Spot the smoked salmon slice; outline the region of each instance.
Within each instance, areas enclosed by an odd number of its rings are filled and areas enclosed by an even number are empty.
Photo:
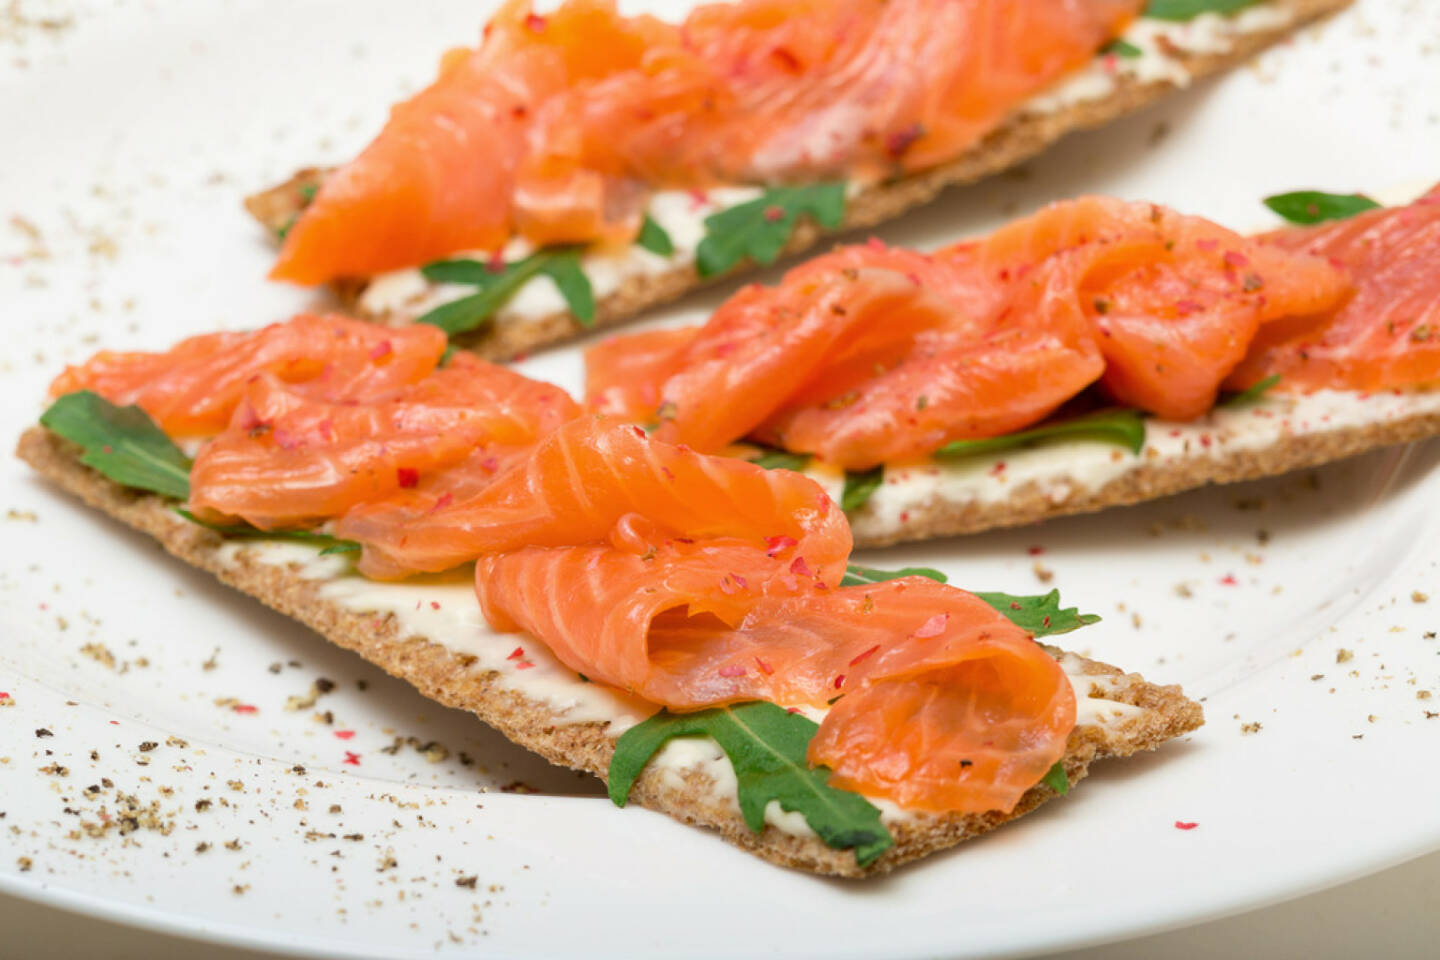
[[[1152,205],[1092,197],[1054,204],[979,241],[961,243],[928,255],[871,244],[843,248],[790,271],[777,287],[749,286],[723,305],[702,329],[616,338],[587,354],[587,398],[596,408],[656,425],[656,437],[714,452],[743,437],[809,454],[850,470],[928,455],[949,441],[1002,435],[1035,424],[1094,383],[1117,402],[1172,419],[1191,419],[1207,411],[1262,325],[1287,316],[1316,313],[1340,304],[1351,290],[1347,272],[1323,258],[1244,237],[1216,224]]]
[[[472,460],[474,471],[498,473],[501,465],[580,412],[578,406],[563,390],[458,352],[447,367],[384,397],[334,403],[307,399],[268,373],[251,379],[228,429],[202,448],[191,470],[191,509],[215,522],[239,518],[261,529],[312,526],[326,518],[341,515],[352,507],[415,487],[445,468]]]
[[[1022,102],[1087,62],[1140,11],[1144,0],[752,0],[699,7],[682,24],[619,15],[612,0],[570,0],[543,17],[522,0],[511,0],[489,24],[477,49],[451,51],[434,84],[394,108],[382,132],[360,155],[329,177],[287,233],[271,277],[307,285],[423,264],[464,250],[497,250],[517,234],[536,245],[632,240],[639,228],[646,197],[651,189],[812,181],[845,176],[866,183],[930,167],[957,156],[1001,123]]]
[[[637,427],[612,422],[604,425],[587,416],[562,427],[547,438],[525,462],[466,498],[438,488],[428,498],[410,495],[373,501],[340,518],[336,533],[364,544],[360,570],[380,579],[448,569],[483,554],[581,540],[605,540],[624,517],[643,516],[669,529],[686,530],[690,536],[722,541],[748,535],[752,546],[765,547],[765,536],[800,545],[805,567],[840,578],[851,544],[848,526],[820,487],[797,474],[757,471],[741,461],[701,456],[686,448],[652,443]],[[757,589],[773,573],[768,566],[753,578]]]
[[[1263,327],[1243,363],[1232,375],[1229,384],[1240,390],[1274,374],[1281,377],[1278,389],[1301,392],[1332,388],[1370,391],[1425,386],[1440,381],[1440,185],[1408,206],[1368,211],[1350,219],[1308,227],[1285,228],[1261,237],[1263,243],[1287,251],[1302,251],[1344,267],[1355,279],[1354,294],[1339,306],[1296,314]]]
[[[862,587],[839,587],[850,544],[849,527],[818,485],[798,474],[696,453],[648,438],[634,428],[583,417],[556,431],[535,449],[530,462],[501,478],[463,508],[465,527],[477,549],[476,586],[482,609],[494,627],[538,636],[567,666],[677,711],[755,699],[822,708],[837,697],[810,746],[810,761],[832,768],[839,784],[922,810],[979,812],[1008,809],[1058,761],[1075,718],[1074,692],[1057,663],[1031,637],[973,595],[918,576]]]
[[[137,404],[169,435],[176,438],[212,437],[226,428],[252,377],[265,372],[305,396],[323,400],[354,400],[416,382],[434,369],[446,348],[446,337],[439,329],[421,325],[394,330],[341,317],[304,314],[253,332],[208,334],[187,338],[165,353],[101,351],[82,365],[69,367],[50,386],[52,397],[88,388],[118,405]]]

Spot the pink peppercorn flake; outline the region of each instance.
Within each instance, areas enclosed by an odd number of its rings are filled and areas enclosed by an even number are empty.
[[[1197,301],[1189,299],[1178,301],[1174,306],[1179,316],[1184,317],[1204,310],[1203,305]]]
[[[236,704],[231,707],[234,713],[249,715],[258,713],[258,707],[246,704]]]
[[[780,553],[797,545],[798,541],[792,537],[784,535],[767,537],[765,541],[767,556],[774,558]]]
[[[453,493],[447,492],[439,497],[431,508],[429,512],[433,513],[449,506],[453,501]]]
[[[540,33],[544,31],[548,22],[545,17],[532,13],[526,15],[524,22],[525,28],[535,33]]]
[[[393,346],[391,341],[387,339],[379,342],[370,350],[370,358],[375,361],[379,361],[393,354]]]
[[[790,566],[790,571],[798,576],[811,576],[813,572],[806,562],[803,556],[797,556],[792,562]]]
[[[641,439],[647,439],[647,436],[643,428],[637,426],[633,426],[632,429],[635,435]]]
[[[415,468],[401,467],[397,469],[397,481],[399,486],[404,489],[413,488],[419,483],[419,471]]]
[[[893,157],[900,158],[924,133],[924,127],[917,122],[899,130],[891,133],[887,136],[885,143],[887,152]]]
[[[773,204],[766,207],[763,213],[764,219],[768,222],[777,222],[784,218],[785,212],[783,208]]]
[[[1045,553],[1045,547],[1038,545],[1032,545],[1027,550],[1028,555],[1033,556],[1038,556]]]
[[[765,661],[756,655],[755,660],[757,665],[762,672],[767,675],[772,675],[774,671],[772,667]]]
[[[911,636],[918,638],[927,638],[940,635],[945,631],[949,616],[949,613],[940,613],[932,616],[923,623]]]
[[[876,653],[880,650],[880,645],[877,644],[859,654],[849,662],[849,666],[854,666]]]
[[[746,669],[743,665],[737,664],[731,664],[719,669],[718,674],[723,677],[733,678],[745,675]]]
[[[1227,574],[1219,581],[1222,585],[1231,586],[1239,585],[1233,574]]]
[[[1186,831],[1193,830],[1198,826],[1198,822],[1189,822],[1177,820],[1174,824],[1174,827],[1179,830]]]
[[[441,604],[436,601],[431,601],[430,606],[432,610],[438,610],[441,608]]]
[[[516,664],[516,670],[524,670],[533,668],[535,664],[529,661],[521,661]]]
[[[1226,251],[1223,256],[1224,263],[1231,267],[1240,268],[1248,266],[1249,262],[1248,258],[1237,251]]]
[[[802,68],[801,60],[791,51],[782,46],[771,49],[771,56],[779,62],[788,71],[794,73],[800,72]]]
[[[345,751],[343,762],[348,765],[358,766],[361,765],[361,754],[351,751]]]
[[[333,732],[335,737],[342,740],[349,740],[353,738],[356,732],[353,730],[337,730]]]
[[[840,689],[844,683],[846,675],[842,674],[836,676],[833,685],[835,689]]]
[[[524,651],[523,647],[518,646],[505,658],[508,660],[518,660],[524,658]]]

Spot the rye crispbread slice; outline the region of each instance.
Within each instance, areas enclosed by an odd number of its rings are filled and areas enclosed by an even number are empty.
[[[1051,113],[1021,113],[995,130],[965,154],[943,165],[894,181],[868,187],[848,200],[844,222],[833,232],[802,218],[784,252],[797,254],[836,232],[873,226],[932,200],[944,187],[973,183],[1031,159],[1068,133],[1100,126],[1137,111],[1180,89],[1170,80],[1144,82],[1122,76],[1108,97],[1077,103]],[[1285,25],[1235,35],[1231,49],[1223,53],[1175,52],[1174,59],[1195,81],[1232,69],[1311,22],[1348,6],[1353,0],[1268,0],[1267,5],[1291,12]],[[497,316],[480,331],[455,338],[458,344],[492,360],[504,360],[573,338],[587,331],[568,311],[538,317]],[[598,301],[593,329],[617,325],[654,306],[670,301],[719,277],[701,278],[691,264],[662,273],[633,275],[622,282],[618,290]],[[245,198],[246,209],[273,233],[288,224],[304,206],[306,189],[321,184],[328,170],[314,167],[299,171],[286,182]],[[345,308],[356,311],[366,278],[348,278],[333,285]],[[413,317],[359,314],[365,319],[394,323],[409,322]]]
[[[263,563],[242,549],[233,559],[222,554],[223,538],[176,515],[173,501],[119,486],[79,462],[77,447],[38,426],[22,435],[16,453],[51,482],[127,526],[152,536],[171,554],[310,627],[330,641],[356,653],[444,705],[470,711],[510,739],[558,764],[605,778],[615,741],[603,722],[568,722],[563,714],[509,686],[499,672],[477,668],[473,659],[451,651],[435,638],[402,634],[393,616],[347,610],[320,595],[323,580],[307,579],[299,568]],[[732,798],[718,797],[705,773],[690,768],[678,779],[647,768],[635,785],[631,800],[690,824],[711,828],[731,843],[775,864],[842,877],[869,877],[981,834],[1031,810],[1056,794],[1043,784],[1030,789],[1012,812],[980,815],[913,815],[890,825],[896,844],[866,870],[859,869],[851,852],[833,850],[814,837],[793,836],[768,825],[759,835],[747,829]],[[1173,686],[1159,686],[1105,664],[1084,659],[1084,672],[1105,681],[1104,699],[1141,708],[1100,722],[1080,726],[1071,734],[1063,763],[1072,784],[1085,776],[1096,758],[1127,756],[1192,731],[1203,723],[1202,709]],[[1077,687],[1077,697],[1093,694]]]
[[[1413,442],[1440,435],[1440,408],[1375,421],[1284,435],[1265,446],[1228,448],[1222,436],[1216,436],[1211,446],[1195,445],[1182,456],[1141,456],[1132,468],[1097,488],[1071,493],[1066,499],[1057,500],[1054,481],[1020,483],[1001,502],[958,502],[939,496],[906,507],[905,523],[879,522],[875,500],[850,513],[856,548],[869,548],[1024,525],[1058,517],[1096,512],[1114,506],[1129,505],[1215,484],[1228,484],[1269,477],[1318,466],[1388,446]],[[1117,450],[1111,455],[1129,457]]]

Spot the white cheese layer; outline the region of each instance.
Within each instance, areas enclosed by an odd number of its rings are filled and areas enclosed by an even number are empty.
[[[1175,22],[1142,17],[1133,22],[1122,37],[1123,41],[1139,53],[1135,55],[1104,54],[1060,83],[1052,91],[1029,100],[1021,112],[1038,114],[1058,112],[1080,103],[1103,99],[1111,95],[1121,80],[1132,80],[1142,84],[1168,82],[1182,88],[1189,85],[1193,76],[1176,55],[1224,55],[1233,49],[1236,39],[1246,34],[1283,28],[1291,22],[1293,15],[1289,9],[1277,3],[1261,3],[1231,15],[1204,13],[1188,21]]]
[[[581,264],[597,301],[614,293],[631,277],[662,274],[693,263],[705,230],[704,219],[725,209],[751,201],[762,193],[759,187],[726,187],[702,191],[664,190],[651,195],[648,214],[669,235],[674,249],[669,256],[658,255],[636,244],[617,250],[590,250],[581,255]],[[418,268],[406,268],[375,276],[361,295],[358,305],[365,314],[405,319],[417,317],[437,307],[475,292],[472,286],[431,283]],[[546,316],[566,311],[567,305],[557,286],[548,276],[539,276],[525,284],[496,314],[497,322]],[[513,262],[531,254],[536,248],[518,236],[501,252],[504,262]],[[487,262],[491,255],[480,250],[454,254],[454,258]]]
[[[1192,78],[1175,54],[1208,54],[1229,52],[1237,36],[1287,25],[1293,15],[1279,3],[1260,3],[1230,17],[1209,12],[1184,23],[1140,18],[1125,31],[1124,40],[1140,51],[1138,56],[1102,55],[1049,91],[1033,98],[1020,108],[1020,113],[1045,114],[1109,96],[1123,77],[1145,83],[1165,81],[1184,87]],[[650,200],[649,215],[670,235],[675,251],[663,257],[634,244],[619,250],[586,251],[580,262],[598,301],[615,292],[630,277],[661,274],[694,263],[696,250],[705,233],[704,220],[718,211],[755,199],[761,192],[760,188],[735,186],[702,191],[668,190],[656,192]],[[364,314],[406,321],[474,292],[473,286],[430,283],[417,268],[407,268],[374,276],[360,297],[359,307]],[[494,317],[497,323],[543,317],[566,311],[566,302],[550,277],[540,276],[528,282]],[[533,247],[518,237],[503,250],[503,260],[511,263],[533,252]],[[489,253],[474,251],[454,254],[456,259],[490,260]],[[851,194],[860,188],[852,183]]]
[[[501,686],[549,707],[568,722],[610,721],[607,733],[615,738],[653,713],[654,706],[608,687],[585,681],[558,661],[542,643],[527,635],[496,633],[482,617],[469,568],[444,575],[421,577],[402,582],[376,582],[357,575],[348,559],[338,555],[320,556],[316,547],[292,542],[235,540],[222,547],[222,557],[234,564],[243,552],[250,561],[289,568],[305,579],[321,582],[320,597],[351,613],[394,617],[401,637],[420,636],[470,658],[469,670],[499,672]],[[658,751],[649,765],[680,786],[687,771],[698,770],[710,779],[715,798],[738,811],[737,783],[733,768],[718,745],[709,738],[675,738]],[[1082,660],[1067,654],[1060,662],[1076,689],[1078,726],[1102,725],[1141,711],[1136,707],[1104,698],[1115,686],[1110,677],[1084,677]],[[800,814],[783,812],[776,801],[766,809],[766,821],[784,832],[802,836],[814,835]],[[886,823],[912,816],[887,800],[869,798],[880,810]],[[804,709],[817,722],[823,718],[824,710]]]
[[[1287,438],[1306,436],[1440,412],[1440,391],[1364,393],[1328,390],[1306,395],[1268,394],[1253,404],[1232,409],[1220,408],[1189,424],[1148,419],[1144,449],[1137,455],[1110,443],[1069,440],[1017,450],[914,465],[886,467],[884,483],[874,492],[865,509],[850,519],[857,540],[892,539],[903,532],[921,510],[942,504],[958,508],[1002,503],[1033,483],[1055,506],[1096,491],[1140,467],[1219,459],[1241,451],[1265,449]],[[806,471],[838,499],[844,480],[838,472],[813,466]]]

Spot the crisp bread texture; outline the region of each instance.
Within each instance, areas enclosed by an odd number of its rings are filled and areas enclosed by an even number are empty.
[[[215,533],[178,517],[172,501],[117,485],[78,461],[78,447],[37,426],[23,434],[16,453],[48,480],[115,519],[156,539],[168,552],[315,629],[331,642],[353,651],[442,704],[471,712],[512,740],[555,763],[605,778],[615,742],[602,722],[571,723],[547,705],[507,688],[497,672],[476,667],[473,659],[454,653],[433,638],[403,634],[393,616],[345,610],[321,596],[322,580],[306,579],[297,568],[262,563],[242,550],[231,560],[220,553],[225,541]],[[1044,784],[1029,789],[1012,812],[977,815],[917,815],[891,825],[896,844],[865,870],[858,867],[852,852],[831,849],[814,837],[794,836],[767,825],[758,835],[746,827],[735,804],[716,795],[706,774],[690,769],[677,779],[648,768],[634,785],[631,800],[692,825],[712,828],[728,841],[773,863],[823,874],[857,878],[884,873],[901,864],[975,837],[1031,810],[1055,794]],[[1085,673],[1108,678],[1105,699],[1142,707],[1100,725],[1079,726],[1070,736],[1063,763],[1072,784],[1085,776],[1092,761],[1154,748],[1202,725],[1202,709],[1173,686],[1157,686],[1105,664],[1086,660]]]
[[[1122,76],[1108,97],[1077,103],[1050,113],[1019,113],[953,161],[898,180],[868,187],[849,199],[843,224],[831,232],[802,217],[785,251],[788,255],[803,251],[830,233],[873,226],[932,200],[944,187],[972,183],[1017,165],[1037,155],[1066,134],[1103,125],[1142,109],[1180,88],[1171,81],[1142,82]],[[578,336],[587,330],[568,311],[538,317],[499,315],[481,330],[456,337],[457,343],[491,360],[504,360]],[[1353,0],[1270,0],[1270,5],[1291,11],[1291,21],[1281,26],[1237,35],[1229,52],[1213,54],[1177,52],[1174,59],[1196,80],[1233,68],[1312,21],[1348,6]],[[666,272],[628,276],[616,291],[598,300],[593,328],[617,325],[651,307],[672,300],[719,277],[701,278],[691,263]],[[320,185],[328,170],[308,167],[281,184],[246,198],[246,207],[253,216],[273,232],[285,229],[305,206],[307,189]],[[367,281],[351,277],[333,285],[348,309],[356,310]],[[405,323],[410,316],[364,316],[379,322]]]
[[[863,527],[854,540],[858,549],[1022,525],[1062,516],[1081,514],[1154,499],[1213,484],[1225,484],[1268,477],[1324,464],[1386,446],[1416,441],[1440,434],[1440,413],[1429,412],[1370,423],[1284,437],[1257,449],[1200,450],[1191,456],[1152,458],[1098,488],[1071,495],[1068,499],[1056,503],[1046,484],[1031,482],[1018,486],[1007,499],[997,502],[972,501],[959,503],[936,496],[922,504],[906,507],[906,523],[877,530],[865,529],[864,520],[875,512],[871,503],[851,513],[852,522]],[[1117,450],[1114,457],[1131,456]]]

